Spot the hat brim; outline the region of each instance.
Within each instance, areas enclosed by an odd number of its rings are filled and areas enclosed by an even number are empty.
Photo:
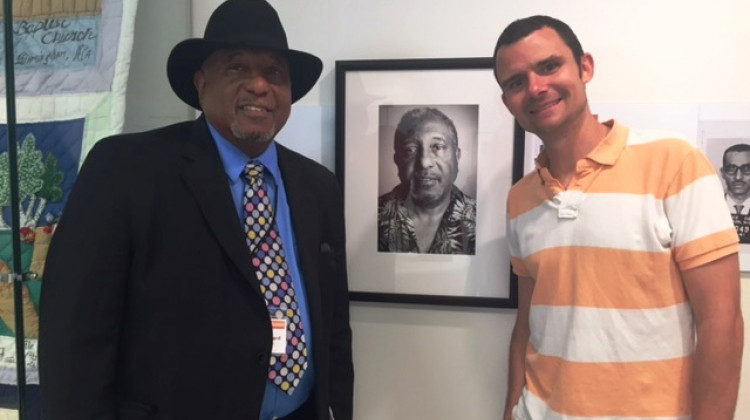
[[[173,48],[167,61],[167,76],[173,90],[179,98],[189,105],[199,110],[201,109],[197,92],[194,83],[194,77],[195,73],[212,53],[225,48],[253,48],[255,47],[239,43],[235,44],[230,43],[209,41],[203,39],[195,38],[182,41]],[[321,74],[323,65],[319,58],[311,54],[295,50],[288,49],[284,50],[273,50],[284,56],[288,62],[290,73],[292,103],[297,101],[310,91],[317,81]]]

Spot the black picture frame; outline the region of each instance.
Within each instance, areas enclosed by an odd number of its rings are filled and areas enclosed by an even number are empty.
[[[355,301],[503,308],[518,308],[517,277],[512,273],[505,237],[505,201],[509,187],[522,177],[524,169],[524,131],[502,105],[500,90],[494,79],[492,57],[463,58],[350,60],[338,60],[335,64],[335,171],[344,192],[350,296]],[[387,148],[389,126],[391,139],[395,127],[392,122],[385,123],[383,116],[412,107],[426,106],[449,110],[474,110],[474,128],[468,123],[466,132],[474,132],[474,190],[476,194],[476,254],[458,255],[377,252],[377,200],[385,183],[387,160],[396,167]],[[456,123],[463,160],[466,146],[472,146],[462,135],[461,127]]]

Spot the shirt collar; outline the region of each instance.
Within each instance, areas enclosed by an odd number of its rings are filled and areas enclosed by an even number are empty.
[[[626,146],[628,137],[628,129],[613,119],[602,123],[608,126],[610,130],[604,138],[600,142],[585,158],[593,161],[602,165],[606,165],[610,166],[614,164]],[[549,166],[549,158],[544,148],[536,159],[536,166],[538,170]]]
[[[626,146],[628,138],[628,129],[614,120],[609,120],[603,123],[611,129],[604,138],[586,157],[600,164],[610,166],[614,164]]]
[[[731,207],[729,208],[734,208],[734,206],[739,205],[743,206],[742,211],[743,214],[748,214],[748,212],[750,208],[750,198],[747,199],[740,203],[735,202],[729,195],[730,194],[725,193],[725,198],[727,205]]]
[[[247,163],[251,160],[248,156],[223,136],[206,120],[207,125],[216,145],[226,173],[230,180],[234,182],[239,180]],[[269,147],[259,156],[253,159],[263,164],[265,168],[269,171],[275,180],[280,180],[280,170],[278,164],[278,154],[275,141],[271,141]]]

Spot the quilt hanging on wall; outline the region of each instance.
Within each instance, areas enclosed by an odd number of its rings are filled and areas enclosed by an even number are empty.
[[[37,360],[39,294],[43,283],[44,258],[51,235],[61,214],[83,158],[98,139],[121,131],[124,120],[126,86],[132,45],[137,0],[13,0],[13,36],[16,101],[16,135],[19,182],[21,247],[22,271],[35,271],[40,277],[26,283],[23,292],[26,378],[29,401],[34,400],[39,382]],[[0,284],[0,408],[16,408],[15,326],[12,285]],[[0,92],[3,98],[0,108],[0,272],[9,272],[12,262],[10,190],[5,72],[0,75]],[[5,69],[4,54],[0,58],[0,66]],[[0,39],[5,30],[0,20]]]

